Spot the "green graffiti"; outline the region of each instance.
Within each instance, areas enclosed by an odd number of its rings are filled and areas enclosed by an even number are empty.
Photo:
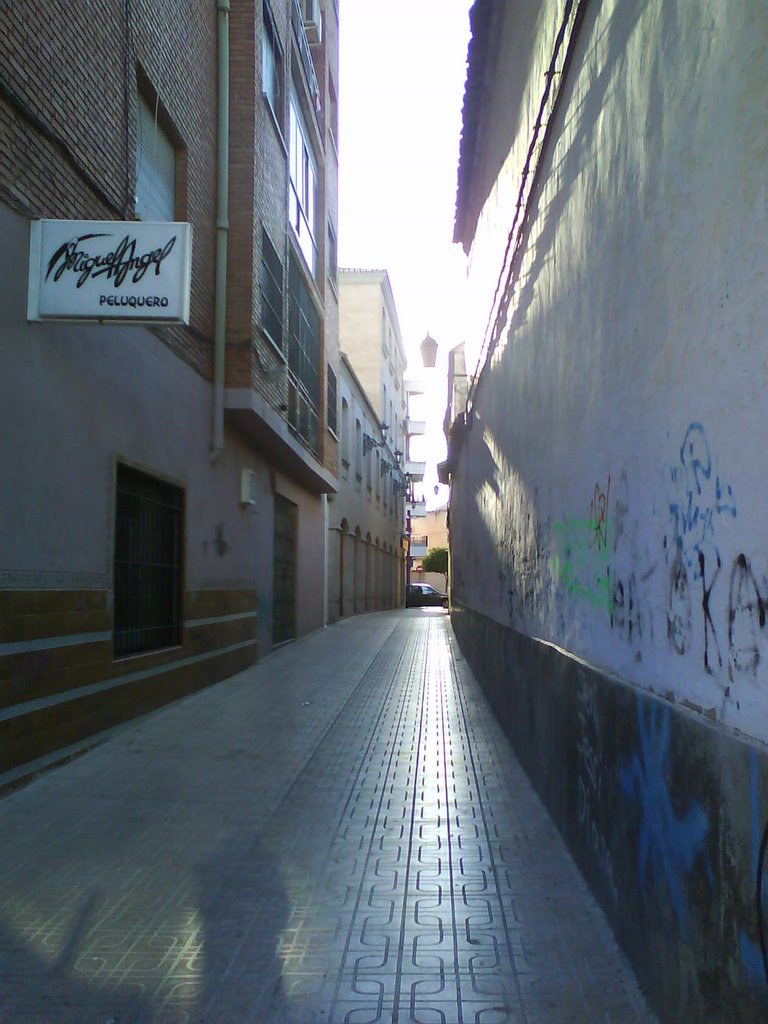
[[[609,561],[610,553],[607,544],[595,544],[594,539],[602,524],[596,517],[580,519],[575,517],[570,517],[553,525],[552,529],[558,551],[551,559],[552,574],[558,586],[570,595],[587,601],[597,608],[613,612],[613,603]]]

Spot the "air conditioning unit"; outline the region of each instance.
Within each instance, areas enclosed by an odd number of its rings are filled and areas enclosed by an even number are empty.
[[[320,6],[320,0],[301,0],[302,13],[305,30],[310,43],[320,43],[322,40],[322,22]]]

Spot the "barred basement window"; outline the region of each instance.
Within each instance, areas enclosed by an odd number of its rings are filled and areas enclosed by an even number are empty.
[[[120,657],[175,646],[181,642],[181,629],[184,495],[181,489],[120,464],[117,469],[114,565],[114,656]]]
[[[282,351],[283,338],[283,269],[277,252],[271,242],[266,230],[262,230],[262,254],[261,277],[262,308],[261,315],[261,326],[276,346]]]
[[[337,407],[338,403],[337,394],[337,378],[332,368],[328,364],[327,371],[327,424],[330,431],[336,436],[338,435],[338,420]]]

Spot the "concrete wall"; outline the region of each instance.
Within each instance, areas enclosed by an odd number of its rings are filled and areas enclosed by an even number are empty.
[[[763,327],[768,309],[763,270],[768,256],[767,92],[768,21],[752,5],[615,1],[588,5],[540,170],[493,357],[483,371],[453,482],[451,501],[452,583],[458,633],[515,736],[533,776],[606,908],[664,1020],[749,1021],[765,985],[759,954],[754,885],[760,835],[768,814],[764,785],[768,728],[766,601],[768,597],[768,557],[762,524],[768,453],[759,441],[765,416]],[[510,3],[497,35],[500,50],[483,120],[471,194],[478,225],[471,252],[472,300],[487,318],[499,275],[548,64],[565,5],[549,0],[535,19]],[[537,723],[535,751],[515,717]],[[491,660],[480,650],[479,629],[499,647]],[[468,369],[478,355],[484,324],[468,345]]]
[[[700,720],[695,713],[619,681],[556,648],[467,609],[452,609],[452,621],[463,651],[484,688],[522,763],[561,830],[575,860],[601,904],[650,1001],[664,1024],[741,1024],[766,1020],[764,976],[755,917],[756,869],[765,814],[768,763],[762,749],[731,732]]]

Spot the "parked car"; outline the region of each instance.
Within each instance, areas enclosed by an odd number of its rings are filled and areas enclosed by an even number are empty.
[[[406,607],[439,606],[448,608],[448,595],[437,590],[430,585],[425,583],[414,583],[407,586],[406,597]]]

